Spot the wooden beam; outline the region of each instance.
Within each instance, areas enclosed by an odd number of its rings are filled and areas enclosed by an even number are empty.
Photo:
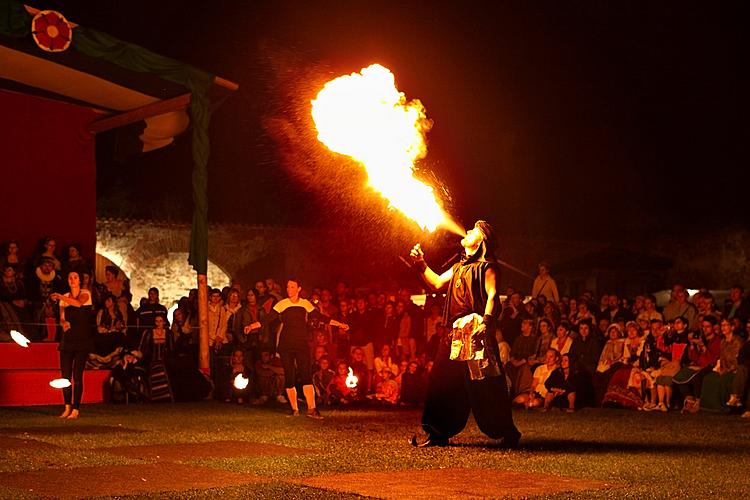
[[[93,134],[95,134],[147,119],[151,117],[178,110],[183,108],[190,104],[192,95],[189,92],[171,99],[158,101],[114,116],[95,121],[89,124],[88,131]]]
[[[237,83],[231,81],[215,75],[214,80],[214,84],[230,90],[234,91],[238,90],[239,86]]]

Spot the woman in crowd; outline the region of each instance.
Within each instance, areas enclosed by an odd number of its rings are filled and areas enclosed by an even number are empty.
[[[120,297],[128,291],[128,284],[127,280],[118,278],[120,270],[114,265],[109,265],[105,267],[105,282],[101,285],[106,288],[106,292],[116,298]]]
[[[539,340],[535,354],[530,361],[530,369],[532,369],[539,364],[544,363],[547,350],[550,346],[554,336],[554,324],[549,318],[544,317],[539,320],[538,327],[538,336]]]
[[[172,337],[168,329],[165,318],[158,314],[154,319],[155,324],[153,328],[145,330],[140,343],[139,350],[143,355],[143,362],[148,369],[149,379],[150,401],[165,400],[173,400],[172,392],[166,370],[165,360],[168,353],[173,351]]]
[[[2,277],[0,280],[0,331],[9,332],[15,329],[30,338],[35,336],[30,334],[33,329],[29,325],[31,318],[28,311],[27,304],[26,290],[23,282],[17,275],[14,265],[10,263],[5,263],[2,267]]]
[[[92,304],[91,295],[80,288],[80,276],[75,272],[70,272],[68,278],[69,292],[64,294],[52,293],[49,298],[59,301],[60,316],[63,332],[59,346],[60,356],[61,378],[69,380],[72,385],[63,389],[63,393],[65,408],[60,417],[70,419],[78,419],[83,391],[83,373],[89,353],[93,351]]]
[[[548,391],[544,399],[544,405],[542,411],[546,411],[555,406],[564,407],[567,412],[571,413],[575,411],[576,397],[579,387],[579,378],[568,354],[560,355],[560,366],[551,373],[545,382],[545,386]]]
[[[601,405],[611,378],[620,365],[622,361],[624,350],[624,343],[621,330],[619,324],[615,323],[609,326],[607,330],[607,340],[600,355],[595,375],[593,381],[595,393],[595,402],[597,406]]]
[[[70,271],[76,271],[81,276],[82,288],[86,288],[86,286],[91,284],[85,282],[84,274],[87,275],[90,283],[91,272],[91,267],[89,263],[81,254],[80,249],[80,245],[76,244],[70,244],[67,250],[67,256],[62,266],[62,273],[65,277]]]
[[[602,344],[599,335],[592,334],[593,327],[591,320],[583,320],[578,325],[578,335],[574,340],[569,353],[573,368],[579,375],[580,386],[578,388],[577,400],[579,405],[594,405],[594,398],[593,379],[602,350]]]
[[[43,259],[49,259],[53,264],[56,272],[60,272],[62,268],[61,262],[59,260],[56,255],[56,240],[51,237],[46,237],[42,240],[41,251],[36,260],[37,264]],[[79,284],[80,282],[80,274],[79,276]]]
[[[545,362],[537,367],[533,373],[532,386],[531,390],[527,393],[518,395],[513,401],[513,404],[523,404],[526,409],[544,406],[543,405],[548,392],[545,383],[550,375],[559,365],[559,354],[554,348],[548,348],[545,352]]]
[[[643,404],[641,391],[640,360],[644,345],[644,341],[637,323],[630,320],[626,325],[627,336],[623,343],[623,354],[618,367],[613,369],[602,404],[613,404],[624,408],[633,409],[641,408]]]
[[[25,263],[20,254],[20,244],[15,240],[9,240],[3,247],[2,255],[0,255],[0,267],[4,267],[6,264],[12,266],[19,279],[23,279],[23,274],[25,270]]]
[[[556,337],[552,339],[548,347],[555,349],[560,354],[567,354],[570,350],[573,343],[570,333],[570,324],[566,321],[561,321],[556,330]]]
[[[379,375],[382,371],[385,368],[389,369],[392,373],[394,377],[398,374],[398,366],[393,359],[391,355],[391,350],[390,345],[384,344],[381,348],[380,355],[374,359],[375,373]]]
[[[102,356],[106,356],[114,351],[117,347],[121,347],[125,345],[125,331],[126,329],[122,314],[116,306],[114,297],[109,295],[104,298],[104,307],[98,311],[96,318],[97,334],[94,339],[94,350],[97,355]]]

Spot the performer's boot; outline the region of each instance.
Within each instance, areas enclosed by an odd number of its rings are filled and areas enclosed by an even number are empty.
[[[449,443],[448,439],[444,438],[439,438],[435,436],[429,435],[421,442],[418,441],[416,434],[411,437],[410,444],[413,446],[418,448],[438,446],[445,446]]]

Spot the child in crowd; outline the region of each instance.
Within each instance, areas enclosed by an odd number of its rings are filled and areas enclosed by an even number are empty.
[[[255,380],[254,389],[258,397],[253,402],[253,404],[263,404],[271,399],[275,399],[278,403],[286,404],[287,400],[282,394],[284,383],[284,371],[280,360],[277,356],[273,356],[269,350],[263,350],[261,356],[255,366]]]
[[[242,382],[237,382],[236,378],[241,375],[246,379],[250,379],[250,373],[245,369],[244,351],[240,349],[234,349],[230,362],[232,372],[231,379],[231,386],[232,400],[239,404],[243,404],[245,401],[250,390],[250,383],[243,388],[237,386]]]
[[[330,362],[328,357],[323,357],[318,360],[319,369],[313,373],[313,384],[316,394],[316,404],[319,406],[327,406],[331,404],[331,389],[336,373],[330,367]]]
[[[349,365],[344,361],[339,361],[336,366],[336,374],[330,386],[330,393],[331,403],[335,405],[346,405],[356,400],[358,386],[353,388],[347,385],[346,380],[349,374]],[[358,385],[363,380],[358,376]]]

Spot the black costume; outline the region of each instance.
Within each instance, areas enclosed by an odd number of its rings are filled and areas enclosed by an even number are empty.
[[[79,409],[83,391],[83,373],[89,353],[94,350],[93,336],[94,326],[90,294],[88,301],[79,307],[69,305],[61,299],[61,305],[64,309],[65,320],[70,324],[70,328],[62,333],[59,347],[60,355],[61,377],[70,381],[73,385],[63,389],[64,403],[71,406],[71,395],[72,397],[72,409]],[[89,293],[82,290],[80,293]],[[70,293],[64,295],[71,297]]]
[[[520,435],[513,422],[507,386],[492,325],[488,325],[487,333],[484,341],[485,349],[490,351],[490,359],[498,360],[494,365],[500,369],[488,370],[484,377],[478,380],[470,374],[469,361],[454,361],[450,359],[450,337],[441,340],[435,362],[429,377],[426,400],[422,420],[422,426],[432,444],[445,444],[449,438],[459,433],[466,424],[471,411],[481,431],[493,439],[504,438],[506,444],[513,446],[518,442]],[[490,267],[499,275],[496,264],[471,257],[454,265],[453,274],[446,292],[447,296],[443,314],[444,325],[452,325],[456,319],[474,313],[484,316],[487,299],[485,285],[485,274]]]

